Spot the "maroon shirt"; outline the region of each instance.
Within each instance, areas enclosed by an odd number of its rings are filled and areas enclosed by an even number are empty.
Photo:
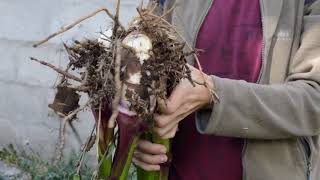
[[[196,47],[206,51],[200,55],[200,62],[205,73],[214,75],[225,78],[245,80],[249,82],[256,82],[259,76],[261,65],[261,53],[263,40],[259,0],[215,0],[211,8],[199,33]],[[242,152],[244,141],[243,139],[224,137],[220,137],[212,135],[202,135],[197,132],[195,125],[194,115],[191,115],[180,123],[178,132],[173,143],[173,159],[170,174],[170,180],[242,180]]]

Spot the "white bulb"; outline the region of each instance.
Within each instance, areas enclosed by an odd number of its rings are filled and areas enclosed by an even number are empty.
[[[152,48],[152,42],[149,37],[143,34],[139,33],[140,34],[130,34],[123,40],[123,44],[124,44],[127,46],[132,48],[135,52],[135,54],[138,58],[141,64],[143,64],[144,61],[149,59],[150,58],[150,54],[149,53]]]

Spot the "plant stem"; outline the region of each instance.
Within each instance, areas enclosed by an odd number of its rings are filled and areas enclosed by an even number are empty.
[[[132,159],[133,154],[137,144],[137,142],[142,132],[146,131],[146,127],[144,124],[141,119],[140,119],[136,116],[129,116],[125,114],[119,113],[117,120],[118,125],[119,129],[119,136],[118,141],[117,148],[113,161],[111,175],[109,179],[110,180],[126,180],[126,179],[128,175],[129,169]]]
[[[67,31],[71,29],[78,24],[85,20],[94,16],[100,12],[104,11],[109,17],[113,20],[123,29],[125,28],[118,22],[118,17],[117,19],[110,13],[108,9],[104,8],[100,8],[102,9],[99,9],[90,14],[79,19],[75,22],[65,27],[62,27],[61,30],[52,34],[43,40],[33,45],[33,47],[36,47],[48,41],[54,37]]]
[[[165,146],[167,150],[167,155],[169,158],[168,163],[162,164],[161,167],[160,171],[156,171],[152,172],[146,171],[140,168],[137,168],[137,172],[138,180],[168,180],[169,171],[171,158],[170,148],[171,144],[169,139],[164,140],[159,137],[156,135],[149,132],[147,132],[141,137],[146,140],[151,141],[154,143],[161,144]]]
[[[60,69],[49,63],[41,60],[39,60],[33,57],[30,57],[30,60],[35,61],[52,69],[60,74],[64,75],[66,77],[79,82],[81,82],[83,81],[79,78],[65,71]]]

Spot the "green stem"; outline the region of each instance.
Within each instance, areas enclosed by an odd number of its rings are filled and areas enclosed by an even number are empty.
[[[110,176],[112,164],[112,155],[109,153],[105,154],[105,153],[106,152],[102,153],[100,147],[97,148],[99,148],[98,152],[99,150],[99,162],[100,166],[99,167],[99,171],[98,175],[99,179],[105,179]]]
[[[137,172],[138,180],[168,180],[169,170],[169,166],[167,165],[162,165],[160,171],[156,171],[150,172],[151,171],[146,171],[138,167],[137,170]],[[170,144],[171,144],[169,139],[165,140],[162,139],[156,135],[148,132],[149,133],[145,133],[142,137],[144,139],[150,141],[154,143],[161,144],[165,146],[167,150],[167,154],[169,158],[169,160],[171,156],[170,153]],[[170,159],[169,161],[170,163]]]
[[[125,163],[125,165],[122,173],[119,180],[127,180],[128,174],[129,174],[129,170],[131,165],[134,152],[135,149],[137,145],[139,138],[139,136],[135,137],[129,151],[127,159]]]

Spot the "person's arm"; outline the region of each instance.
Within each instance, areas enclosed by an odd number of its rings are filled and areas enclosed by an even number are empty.
[[[262,85],[233,80],[219,78],[213,76],[208,85],[217,91],[221,101],[204,110],[204,107],[208,105],[210,97],[210,93],[202,86],[198,85],[194,87],[187,81],[181,81],[166,103],[162,114],[155,117],[156,132],[163,137],[173,137],[176,130],[176,125],[185,117],[200,108],[203,109],[198,112],[198,129],[204,133],[236,137],[272,139],[310,135],[318,135],[320,131],[320,30],[320,12],[320,0],[311,5],[311,11],[310,16],[305,17],[304,30],[300,47],[290,68],[290,74],[285,85]],[[163,162],[159,155],[165,155],[160,149],[165,147],[141,141],[138,147],[139,156],[135,156],[136,161],[143,165],[142,168],[147,169]],[[191,68],[193,78],[201,82],[202,79],[198,70]],[[205,80],[211,79],[205,75]]]
[[[289,70],[289,75],[285,84],[279,85],[262,85],[250,83],[243,81],[224,79],[212,76],[217,92],[221,99],[220,103],[216,103],[210,110],[203,110],[197,113],[197,126],[199,131],[203,133],[237,137],[250,138],[276,139],[300,136],[311,136],[320,134],[320,29],[320,17],[319,13],[311,10],[311,14],[304,18],[304,24],[300,47],[295,56]],[[320,3],[317,1],[312,6],[315,10],[319,10]]]

